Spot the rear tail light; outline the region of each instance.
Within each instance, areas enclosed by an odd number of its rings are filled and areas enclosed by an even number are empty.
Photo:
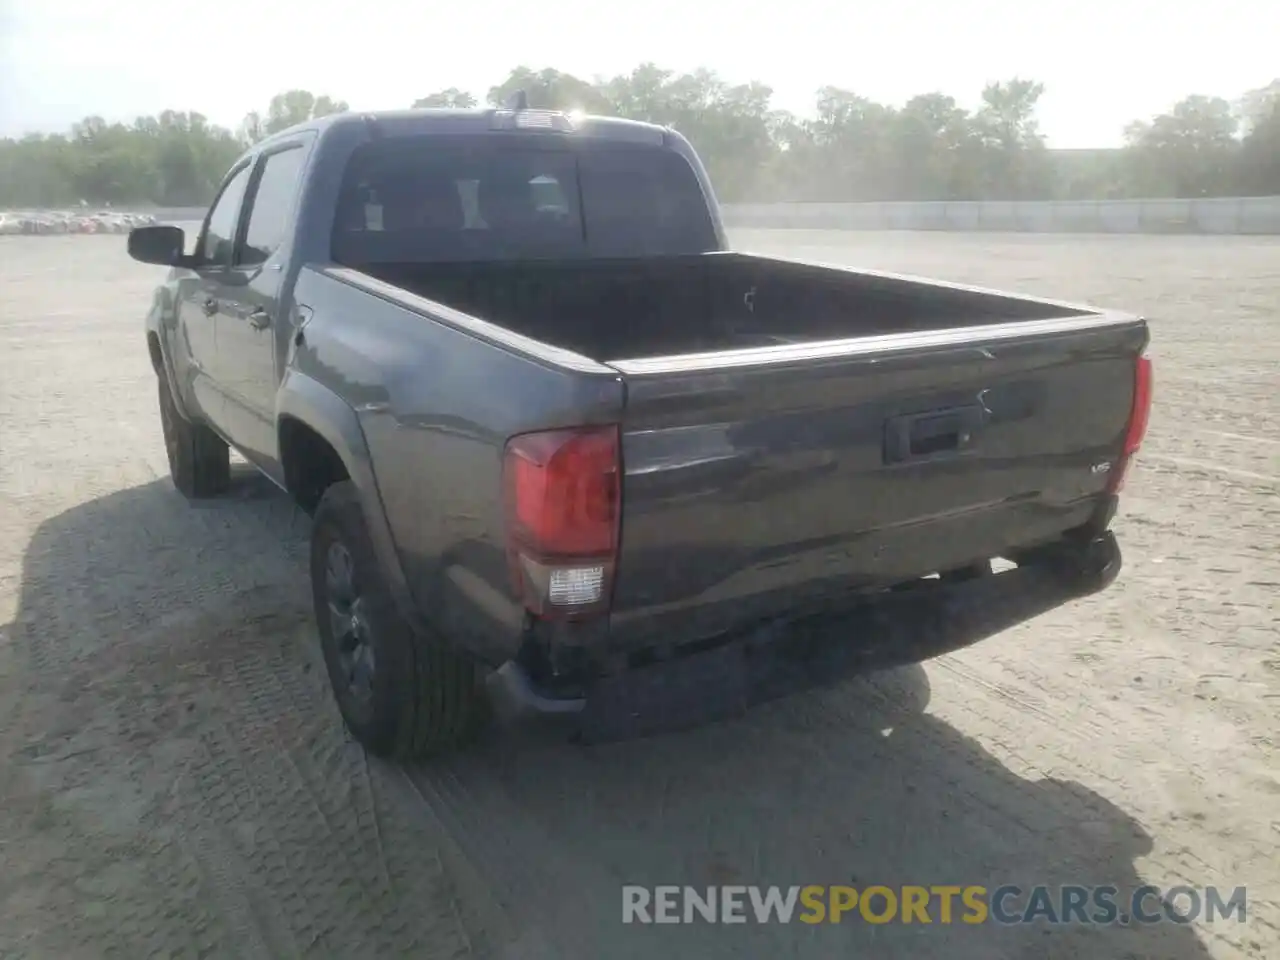
[[[1153,372],[1151,359],[1142,355],[1136,361],[1134,394],[1131,413],[1125,441],[1124,454],[1130,456],[1138,451],[1145,436],[1149,420],[1153,386]]]
[[[537,616],[550,619],[577,619],[605,612],[610,602],[619,538],[620,494],[620,442],[616,425],[530,433],[511,438],[505,449],[503,466],[507,531],[507,550],[513,586],[524,607]]]
[[[1140,448],[1145,436],[1149,420],[1153,389],[1153,371],[1151,359],[1141,355],[1136,362],[1132,403],[1120,459],[1112,473],[1109,491],[1116,494],[1122,490],[1127,472],[1133,458]]]

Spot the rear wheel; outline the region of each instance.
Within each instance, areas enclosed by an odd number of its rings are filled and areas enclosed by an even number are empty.
[[[187,420],[179,413],[166,376],[161,373],[158,378],[159,404],[167,457],[172,480],[176,488],[185,496],[194,500],[218,496],[226,491],[230,484],[230,455],[228,445],[207,426]]]
[[[446,646],[438,637],[420,637],[398,612],[375,555],[354,485],[348,480],[329,486],[315,511],[311,547],[311,578],[315,616],[331,686],[347,728],[366,749],[377,755],[407,759],[434,754],[467,742],[477,730],[484,715],[484,700],[473,661]]]

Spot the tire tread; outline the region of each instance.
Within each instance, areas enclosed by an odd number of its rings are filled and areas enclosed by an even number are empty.
[[[459,746],[473,737],[483,716],[483,700],[478,688],[475,663],[468,657],[451,648],[437,635],[422,635],[399,615],[377,561],[363,516],[363,511],[355,485],[349,480],[331,485],[322,496],[315,515],[316,526],[332,522],[351,541],[349,545],[365,581],[366,597],[375,603],[379,623],[390,632],[386,642],[398,644],[408,682],[395,688],[400,702],[392,705],[395,723],[372,731],[351,730],[372,753],[404,760],[422,759]],[[376,585],[367,581],[376,577]]]
[[[225,441],[206,425],[187,420],[179,413],[166,378],[162,374],[158,379],[159,402],[168,414],[172,429],[176,432],[176,456],[169,456],[170,473],[175,487],[188,499],[205,499],[217,497],[230,488],[230,451]]]

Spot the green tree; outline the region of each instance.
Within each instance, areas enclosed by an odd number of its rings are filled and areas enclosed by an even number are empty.
[[[491,106],[500,107],[506,106],[517,92],[522,91],[527,95],[529,108],[576,110],[600,114],[612,112],[612,106],[595,85],[572,75],[550,68],[537,71],[527,66],[519,66],[513,70],[503,82],[488,91],[487,100]]]
[[[1044,85],[1022,77],[987,85],[977,110],[969,113],[945,92],[922,93],[898,107],[879,103],[856,92],[828,86],[817,91],[811,114],[801,117],[774,109],[770,87],[757,82],[731,83],[708,69],[679,74],[649,62],[612,78],[589,81],[552,68],[518,67],[485,95],[489,105],[502,106],[523,89],[531,106],[618,115],[674,128],[689,138],[705,163],[721,200],[796,200],[1003,199],[1226,195],[1236,192],[1280,194],[1280,80],[1242,96],[1234,107],[1222,98],[1191,95],[1166,114],[1129,126],[1124,150],[1050,151],[1036,121]],[[201,114],[171,110],[124,125],[89,116],[64,134],[0,140],[0,206],[53,206],[78,203],[205,204],[237,155],[251,144],[297,123],[347,109],[346,102],[295,88],[276,94],[263,110],[249,112],[235,132],[212,125]],[[475,107],[475,95],[451,86],[414,101],[414,107]]]
[[[1236,184],[1241,193],[1257,195],[1280,195],[1280,78],[1264,87],[1247,92],[1241,99],[1239,113],[1244,134],[1238,158]]]
[[[1044,140],[1035,115],[1038,103],[1044,92],[1044,84],[1019,78],[1007,82],[990,84],[982,91],[982,105],[974,119],[977,134],[983,144],[982,165],[982,196],[998,199],[1026,199],[1051,196],[1051,171]]]
[[[250,111],[242,120],[239,130],[240,139],[247,144],[253,144],[263,139],[268,135],[263,117],[258,111]]]
[[[274,134],[297,124],[318,118],[347,111],[349,107],[345,101],[336,100],[326,95],[316,96],[307,90],[295,89],[280,93],[273,97],[268,107],[265,118],[262,122],[263,129],[267,135]]]
[[[1280,77],[1263,87],[1246,92],[1241,98],[1237,109],[1243,131],[1247,135],[1260,125],[1269,121],[1273,115],[1276,106],[1280,101]]]
[[[940,93],[930,93],[914,97],[895,115],[889,135],[892,139],[889,152],[894,161],[897,183],[894,197],[901,199],[935,200],[969,196],[974,193],[973,159],[979,151],[969,113],[959,107],[953,97]]]
[[[470,93],[454,87],[450,87],[414,101],[412,107],[416,109],[421,108],[472,108],[477,106],[476,98]]]
[[[0,146],[0,207],[52,207],[76,201],[74,178],[76,147],[63,135],[45,136],[34,134],[17,141],[5,139]]]
[[[1239,143],[1236,136],[1239,122],[1228,101],[1220,97],[1192,95],[1179,102],[1170,113],[1158,116],[1152,120],[1135,122],[1126,129],[1129,173],[1134,192],[1157,196],[1188,197],[1229,195],[1234,191]]]
[[[1266,112],[1260,110],[1251,117],[1249,133],[1242,142],[1238,164],[1237,185],[1241,193],[1248,195],[1280,195],[1280,96],[1275,96]]]
[[[1129,192],[1126,176],[1125,159],[1121,150],[1105,149],[1073,149],[1050,151],[1049,158],[1056,197],[1069,200],[1116,199],[1125,197]]]
[[[802,175],[810,184],[804,199],[824,199],[829,196],[847,200],[894,199],[898,178],[891,140],[897,114],[892,108],[850,91],[828,85],[817,92],[816,118],[806,124],[808,139],[807,149],[796,156],[804,165]]]
[[[770,108],[772,89],[760,83],[729,85],[711,71],[701,70],[679,76],[646,62],[627,75],[616,76],[600,85],[599,96],[617,115],[670,127],[687,137],[704,161],[719,195],[725,199],[739,199],[749,195],[768,170],[779,149],[772,130],[779,119]]]

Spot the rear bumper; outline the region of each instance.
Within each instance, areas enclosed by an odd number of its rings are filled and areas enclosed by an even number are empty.
[[[762,702],[837,683],[859,673],[917,662],[976,643],[1064,604],[1107,588],[1118,575],[1123,561],[1115,536],[1109,530],[1091,539],[1058,544],[1024,557],[1015,569],[956,582],[922,581],[906,590],[869,597],[849,607],[796,620],[767,622],[717,645],[594,680],[583,698],[556,698],[539,689],[515,660],[504,665],[489,678],[490,694],[501,715],[571,714],[583,742],[600,742],[670,732],[737,715]]]

